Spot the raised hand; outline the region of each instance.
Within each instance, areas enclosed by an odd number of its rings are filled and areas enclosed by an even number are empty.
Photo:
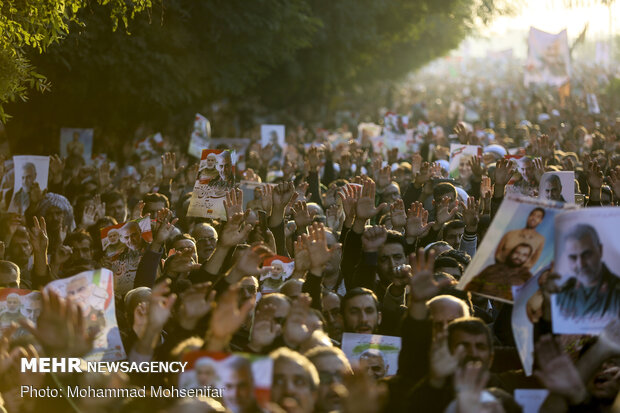
[[[162,166],[162,176],[163,180],[167,180],[168,181],[175,178],[177,175],[183,168],[181,167],[177,169],[176,166],[176,154],[173,152],[166,152],[161,156]]]
[[[96,223],[96,219],[97,211],[95,205],[87,204],[84,208],[80,225],[80,228],[87,229]]]
[[[257,175],[253,169],[249,168],[243,172],[243,176],[244,180],[255,182],[261,182],[261,178]]]
[[[402,231],[405,227],[407,222],[407,215],[405,211],[404,203],[402,199],[398,199],[390,205],[391,219],[393,229],[398,231]]]
[[[379,169],[376,174],[376,184],[378,188],[382,189],[388,186],[391,182],[391,170],[390,166],[386,166],[384,167]]]
[[[136,203],[132,209],[131,214],[131,220],[135,220],[143,217],[142,213],[145,205],[143,201],[141,200],[137,203]]]
[[[229,272],[226,276],[229,284],[236,283],[246,276],[258,276],[263,272],[264,268],[261,268],[263,262],[268,258],[275,254],[263,243],[255,243],[252,247],[244,249],[238,254],[238,258]]]
[[[226,213],[227,219],[230,220],[233,215],[239,213],[243,213],[243,191],[238,188],[233,188],[226,192],[226,196],[224,201],[224,205]]]
[[[359,366],[354,366],[352,374],[346,374],[344,378],[344,385],[337,386],[336,391],[342,401],[342,411],[345,413],[374,413],[382,410],[383,404],[382,402],[385,398],[386,390],[384,383],[380,383],[369,375],[367,370]]]
[[[620,172],[617,168],[616,170],[611,170],[608,178],[616,200],[620,199]]]
[[[454,217],[458,211],[458,203],[454,208],[450,209],[451,200],[449,196],[445,196],[441,201],[437,208],[436,219],[436,224],[434,225],[441,226],[447,222],[454,218]]]
[[[258,195],[258,199],[260,202],[261,208],[265,211],[268,216],[271,215],[273,203],[273,186],[269,185],[270,184],[265,184],[259,188]]]
[[[345,215],[345,219],[350,225],[355,217],[355,213],[356,209],[357,201],[360,197],[362,188],[359,184],[348,184],[342,187],[341,187],[337,194],[340,199],[341,199]]]
[[[467,201],[467,205],[463,204],[463,220],[466,226],[465,228],[467,232],[473,233],[477,231],[480,216],[479,213],[480,203],[473,197],[469,197]]]
[[[516,167],[510,160],[505,159],[501,159],[496,162],[495,177],[495,184],[496,188],[501,187],[503,189],[510,180],[515,171]],[[503,196],[503,191],[502,195]]]
[[[389,165],[391,165],[397,162],[398,162],[398,148],[392,148],[387,151],[387,161]]]
[[[599,190],[603,186],[604,182],[604,177],[602,172],[597,162],[588,162],[588,166],[587,170],[584,164],[584,172],[586,172],[588,186],[589,186],[591,190]]]
[[[454,377],[454,385],[457,396],[457,409],[459,413],[476,413],[484,410],[481,401],[481,394],[485,387],[489,379],[490,375],[488,370],[484,368],[480,362],[468,362],[466,365],[458,368]]]
[[[195,284],[180,295],[180,303],[181,303],[177,317],[178,322],[187,330],[191,330],[195,327],[199,320],[210,312],[215,299],[216,291],[211,289],[212,284],[209,282],[204,282],[206,283]]]
[[[586,389],[577,369],[568,355],[562,353],[559,349],[558,345],[550,335],[546,335],[541,337],[536,345],[536,357],[537,363],[540,369],[534,372],[535,377],[539,379],[550,392],[555,393],[577,403],[584,399],[587,393]]]
[[[153,287],[148,309],[147,324],[148,328],[152,328],[156,330],[161,330],[171,316],[172,309],[177,297],[175,294],[170,294],[170,281],[167,280],[158,284]]]
[[[488,193],[489,196],[492,195],[492,186],[490,177],[486,176],[482,176],[480,184],[480,190],[481,198],[486,198]]]
[[[80,357],[91,351],[96,331],[87,331],[85,315],[81,306],[72,300],[63,298],[51,290],[44,289],[41,293],[42,299],[42,308],[36,327],[29,319],[21,319],[20,324],[30,332],[44,348],[47,355],[51,357]]]
[[[308,339],[311,335],[313,331],[308,327],[308,319],[312,300],[308,294],[301,294],[294,302],[287,317],[283,327],[283,337],[287,345],[295,348]]]
[[[407,242],[412,243],[418,238],[425,236],[434,224],[434,221],[428,223],[428,211],[424,209],[422,203],[415,201],[417,202],[412,203],[407,213],[407,219],[405,231],[405,235],[407,239]]]
[[[320,166],[320,160],[319,149],[315,145],[308,149],[307,158],[309,164],[310,172],[317,172]]]
[[[297,232],[300,233],[305,232],[306,228],[311,224],[313,219],[308,210],[307,205],[305,201],[297,201],[292,208],[292,212],[295,223],[297,227]]]
[[[472,138],[473,133],[469,132],[468,131],[464,123],[463,122],[459,122],[455,127],[453,131],[458,137],[460,143],[463,144],[468,144],[474,140],[476,140]]]
[[[414,182],[415,186],[420,187],[424,186],[430,179],[431,178],[431,174],[430,165],[428,162],[425,162],[421,164],[419,171],[415,176]]]
[[[534,160],[533,158],[534,172],[536,182],[540,182],[541,179],[545,171],[544,161],[540,158],[535,158]]]
[[[481,160],[482,159],[477,156],[473,156],[468,162],[469,165],[476,180],[477,182],[481,179],[484,172],[484,169]]]
[[[310,272],[315,275],[322,275],[324,267],[330,259],[333,253],[336,249],[340,248],[340,244],[334,245],[331,249],[327,247],[326,233],[324,225],[319,223],[314,223],[309,229],[309,235],[301,237],[303,242],[304,242],[310,258],[311,264]]]
[[[294,271],[299,277],[303,277],[310,269],[312,265],[309,252],[307,248],[307,244],[304,240],[308,238],[308,234],[301,234],[294,243],[294,262],[295,264]]]
[[[308,193],[309,183],[304,181],[298,185],[296,189],[297,195],[297,199],[302,201],[306,201],[310,199],[312,195],[312,193]]]
[[[356,219],[361,221],[365,221],[373,217],[382,209],[387,205],[383,203],[377,207],[375,205],[375,183],[371,180],[365,180],[360,197],[357,201],[356,208]]]
[[[362,238],[362,246],[364,252],[377,252],[387,239],[387,231],[384,226],[374,226],[365,229]]]
[[[418,153],[414,153],[411,159],[412,173],[414,176],[418,173],[419,173],[421,168],[422,162],[422,156]]]
[[[13,369],[17,370],[20,362],[20,358],[38,358],[35,347],[31,345],[24,347],[16,346],[10,351],[10,339],[18,328],[18,325],[13,323],[5,329],[0,337],[0,377],[7,377]]]
[[[340,227],[341,221],[342,216],[340,212],[340,207],[337,203],[328,208],[325,212],[326,216],[326,222],[328,227],[335,231],[339,231]]]
[[[414,302],[424,303],[438,294],[443,288],[451,286],[453,282],[448,279],[442,279],[437,282],[433,276],[434,273],[433,268],[435,257],[435,251],[430,251],[427,259],[423,249],[419,249],[416,254],[411,254],[409,259],[413,275],[410,281],[410,298]]]
[[[278,184],[273,190],[272,196],[273,206],[274,210],[284,211],[287,205],[296,195],[295,187],[293,183],[289,181],[290,182],[282,183]]]
[[[231,216],[224,226],[219,235],[218,244],[222,247],[227,248],[231,248],[246,241],[248,235],[252,229],[252,225],[245,223],[244,217],[244,213],[236,213]]]
[[[177,222],[178,218],[173,218],[173,213],[167,207],[157,212],[156,224],[153,230],[153,240],[152,247],[158,251],[164,244],[173,232],[175,228],[174,226]]]
[[[272,344],[275,339],[281,334],[281,325],[275,321],[275,316],[276,308],[274,304],[263,304],[257,308],[255,313],[252,327],[250,335],[250,340],[249,347],[254,350],[258,351]]]
[[[538,140],[538,149],[539,155],[544,159],[554,159],[554,144],[552,139],[550,139],[548,135],[544,134]]]
[[[449,349],[447,335],[447,331],[442,331],[437,333],[431,345],[430,368],[429,381],[432,386],[437,388],[442,387],[448,377],[456,372],[458,365],[465,355],[464,348],[459,345],[454,354],[452,354]]]
[[[60,158],[57,154],[55,154],[49,157],[49,180],[55,184],[62,182],[62,176],[64,169],[65,165],[65,161]]]
[[[30,236],[30,240],[34,251],[44,254],[46,254],[49,243],[49,240],[46,227],[46,222],[44,217],[39,217],[33,216],[33,226],[29,230]]]
[[[205,346],[207,350],[214,351],[222,351],[235,332],[239,329],[246,319],[254,304],[253,300],[249,299],[242,303],[239,302],[239,285],[235,284],[222,293],[214,309],[211,314],[209,329],[205,338]]]

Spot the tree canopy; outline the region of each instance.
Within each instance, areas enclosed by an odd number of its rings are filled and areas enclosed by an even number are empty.
[[[0,54],[0,68],[10,68],[0,78],[0,102],[22,97],[29,87],[52,88],[46,93],[30,93],[30,102],[8,105],[9,111],[15,117],[6,127],[13,134],[57,134],[60,126],[96,127],[111,133],[131,134],[139,124],[158,128],[186,125],[196,111],[209,111],[213,103],[241,110],[250,107],[269,113],[284,109],[295,114],[318,114],[318,109],[339,94],[369,86],[378,81],[396,79],[453,48],[475,27],[504,12],[502,0],[267,0],[249,2],[241,0],[167,0],[155,11],[150,1],[132,1],[133,9],[122,8],[124,0],[102,0],[86,8],[81,0],[66,1],[64,11],[46,10],[53,15],[41,35],[28,45],[24,33],[37,33],[38,27],[23,25],[22,36],[2,37],[6,52]],[[49,2],[29,0],[40,11]],[[27,131],[29,124],[37,124],[38,131]],[[19,10],[21,20],[28,15],[27,10]],[[0,23],[5,26],[11,22],[5,18]],[[115,30],[121,21],[124,30]]]

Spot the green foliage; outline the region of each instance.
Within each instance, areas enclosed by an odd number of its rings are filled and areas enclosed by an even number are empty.
[[[7,117],[2,108],[3,104],[19,99],[26,100],[28,89],[46,90],[50,87],[44,76],[40,74],[29,64],[26,54],[32,50],[42,54],[52,45],[56,43],[67,35],[71,24],[82,25],[77,14],[90,4],[85,0],[65,0],[61,1],[39,0],[0,0],[0,67],[3,71],[0,77],[0,119],[5,121]],[[110,9],[110,17],[115,30],[118,26],[119,20],[123,22],[124,28],[128,28],[128,18],[133,18],[135,14],[151,8],[152,4],[151,0],[137,0],[133,1],[119,0],[96,0],[99,5],[107,5]]]
[[[195,112],[208,113],[212,103],[228,108],[227,118],[250,112],[275,113],[279,110],[311,121],[321,116],[326,105],[348,94],[364,95],[366,90],[376,90],[377,83],[397,79],[457,46],[462,38],[503,11],[504,0],[207,0],[165,0],[160,14],[151,12],[151,1],[98,0],[93,8],[79,0],[64,2],[74,7],[60,19],[49,20],[45,34],[52,42],[43,41],[45,54],[23,44],[18,48],[53,84],[53,92],[33,95],[27,105],[11,104],[8,109],[15,116],[9,125],[13,136],[20,135],[32,123],[54,135],[60,126],[95,126],[108,135],[126,136],[142,125],[174,134],[181,136]],[[23,97],[32,66],[20,73],[12,68],[12,83],[0,78],[0,102],[7,102],[5,90]],[[129,37],[127,21],[133,18]],[[114,31],[121,22],[125,30]],[[39,137],[38,130],[28,134]],[[150,12],[137,15],[142,9]],[[28,0],[34,4],[45,1]],[[218,133],[224,133],[217,123]]]

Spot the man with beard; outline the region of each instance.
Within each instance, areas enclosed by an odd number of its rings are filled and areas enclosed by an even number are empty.
[[[506,193],[517,193],[529,196],[535,196],[535,194],[538,189],[538,185],[536,177],[536,169],[534,160],[528,157],[523,158],[518,161],[519,166],[520,178],[511,180],[506,187]]]
[[[380,350],[374,349],[368,349],[360,355],[359,360],[360,366],[367,370],[368,376],[376,380],[380,379],[386,376],[387,372],[389,369],[389,365],[384,354]]]
[[[381,320],[381,313],[379,310],[379,303],[375,294],[369,289],[359,287],[348,291],[342,300],[342,313],[344,321],[344,332],[349,332],[361,334],[372,334],[377,333]]]
[[[620,316],[620,278],[610,270],[602,260],[603,248],[596,230],[588,224],[578,224],[570,230],[563,238],[563,246],[560,250],[560,257],[568,263],[569,279],[562,287],[555,299],[560,310],[565,316],[574,317],[614,315]]]
[[[530,213],[526,221],[526,227],[522,229],[514,230],[507,232],[500,241],[496,249],[495,256],[496,263],[505,263],[507,259],[513,251],[515,247],[521,244],[526,244],[530,245],[533,251],[523,266],[528,269],[532,268],[539,258],[544,248],[545,241],[545,237],[536,231],[536,227],[543,221],[545,214],[544,208],[536,207]]]
[[[310,413],[314,412],[318,396],[319,376],[316,368],[306,357],[285,347],[281,347],[269,355],[274,360],[272,385],[271,392],[271,400],[287,411],[293,411],[301,413]]]
[[[562,195],[562,184],[561,180],[559,176],[554,174],[548,174],[543,177],[541,182],[539,194],[541,198],[549,200],[557,201],[562,202],[567,202]]]
[[[23,215],[30,205],[30,192],[36,180],[37,174],[35,165],[31,162],[27,162],[22,167],[22,184],[20,189],[14,194],[8,210],[10,212],[16,212]]]
[[[337,294],[330,292],[325,292],[322,297],[322,313],[326,321],[328,335],[334,340],[341,342],[344,327],[343,322],[343,317],[341,313],[341,302],[340,298]]]
[[[120,230],[121,240],[130,250],[135,251],[141,251],[144,245],[144,242],[142,238],[142,232],[140,227],[138,223],[134,221],[128,221]]]
[[[351,373],[351,366],[344,353],[338,347],[316,347],[304,354],[311,361],[317,370],[319,376],[318,397],[315,411],[318,413],[325,413],[342,410],[341,398],[335,390],[334,385],[343,383],[344,376]]]
[[[6,298],[6,308],[0,315],[0,330],[9,327],[13,323],[19,324],[19,320],[25,319],[25,316],[20,312],[21,306],[21,300],[18,294],[14,293],[9,293]]]
[[[491,332],[485,323],[481,319],[470,317],[464,317],[452,321],[448,326],[447,332],[439,334],[432,343],[430,359],[430,373],[413,388],[408,398],[408,411],[443,412],[454,398],[456,393],[452,379],[457,368],[462,368],[470,362],[480,363],[483,371],[488,371],[492,364],[494,355],[493,340]],[[486,387],[500,387],[501,382],[497,376],[492,375]]]
[[[198,257],[198,262],[202,264],[209,258],[215,249],[218,239],[218,235],[215,229],[210,225],[206,223],[199,223],[194,226],[190,233],[192,237],[196,240],[196,246]]]
[[[223,400],[225,407],[234,413],[252,413],[261,411],[254,396],[254,383],[251,364],[249,360],[240,356],[232,355],[219,370],[220,376],[220,381],[223,387]]]
[[[504,263],[496,263],[489,266],[482,271],[479,275],[475,277],[465,286],[464,290],[512,301],[512,297],[511,286],[522,285],[532,277],[530,270],[524,266],[534,250],[530,244],[521,243],[513,248]]]

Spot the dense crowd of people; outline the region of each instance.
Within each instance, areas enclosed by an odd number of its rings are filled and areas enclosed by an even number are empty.
[[[226,192],[225,221],[186,215],[198,172],[197,162],[185,153],[186,142],[167,139],[145,152],[132,147],[92,164],[72,150],[65,159],[50,153],[47,190],[42,191],[30,166],[24,167],[20,192],[13,190],[12,160],[0,162],[2,198],[0,205],[0,287],[42,290],[49,282],[107,266],[109,254],[123,242],[139,255],[137,268],[115,280],[114,294],[117,321],[128,361],[179,361],[188,351],[241,352],[269,356],[274,360],[269,412],[521,412],[514,398],[515,389],[548,389],[541,412],[608,412],[620,408],[620,324],[613,323],[569,355],[550,330],[550,312],[545,310],[535,325],[535,375],[524,375],[511,328],[511,305],[454,288],[475,254],[506,193],[515,192],[536,197],[545,171],[575,171],[576,200],[586,208],[617,205],[620,195],[620,118],[616,107],[588,108],[585,89],[561,105],[556,94],[529,94],[513,84],[478,78],[451,84],[434,83],[411,97],[407,123],[395,126],[413,130],[414,143],[405,151],[390,148],[378,153],[370,132],[345,127],[329,132],[294,126],[286,136],[286,148],[262,147],[256,135],[244,153],[245,166],[236,168],[236,181],[260,182],[249,202],[238,187]],[[252,412],[262,409],[247,400],[247,390],[239,383],[223,389],[223,398],[22,398],[20,386],[61,387],[71,383],[106,388],[148,385],[174,386],[179,378],[172,374],[115,373],[59,374],[20,372],[20,357],[82,357],[90,351],[97,324],[74,300],[44,291],[37,325],[20,322],[31,334],[15,335],[17,327],[8,310],[0,315],[0,393],[7,412],[79,411]],[[387,377],[381,353],[369,351],[358,365],[350,362],[340,348],[343,333],[378,334],[402,338],[397,374]],[[276,254],[294,260],[293,274],[274,293],[261,293],[264,260]],[[462,160],[457,177],[448,177],[449,143],[481,145],[483,155]],[[147,243],[128,226],[108,234],[110,244],[103,250],[100,229],[150,216],[153,242]],[[528,157],[520,166],[505,157],[515,148]],[[548,304],[552,291],[542,284],[542,298]],[[548,198],[555,188],[550,181]]]

